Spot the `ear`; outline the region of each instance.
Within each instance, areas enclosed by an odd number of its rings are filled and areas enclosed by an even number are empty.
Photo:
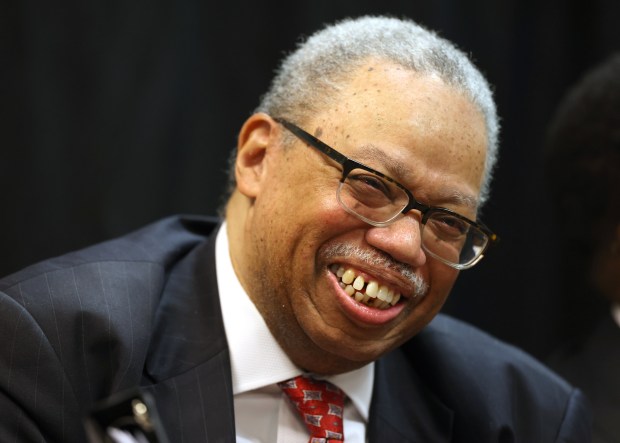
[[[267,175],[267,163],[268,153],[275,143],[279,130],[276,122],[266,114],[262,113],[257,113],[248,118],[242,127],[238,136],[237,155],[235,165],[235,172],[237,188],[241,193],[251,198],[255,198],[261,188]]]

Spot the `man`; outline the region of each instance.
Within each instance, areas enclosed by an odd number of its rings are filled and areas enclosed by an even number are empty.
[[[0,405],[5,412],[0,437],[9,441],[83,441],[80,418],[94,402],[138,386],[154,400],[163,428],[172,441],[305,442],[325,422],[343,418],[344,430],[320,430],[316,441],[375,442],[588,441],[588,416],[581,394],[530,358],[472,328],[438,314],[460,270],[476,265],[496,236],[476,219],[481,203],[486,199],[497,147],[497,119],[488,84],[460,51],[412,22],[383,18],[360,18],[329,27],[309,39],[286,59],[257,112],[241,128],[232,172],[234,180],[223,223],[201,218],[171,218],[131,235],[33,267],[2,280],[2,394]],[[292,405],[345,392],[344,408],[335,399],[326,415],[306,412],[307,429]],[[289,400],[286,396],[302,383],[313,383],[306,400]],[[332,383],[319,393],[320,378]],[[314,380],[293,378],[309,374]]]
[[[587,328],[574,336],[551,358],[550,365],[586,394],[591,404],[594,418],[593,440],[597,442],[616,442],[620,433],[620,352],[620,233],[620,115],[620,54],[616,54],[590,71],[566,94],[550,127],[546,153],[547,177],[555,215],[554,226],[560,241],[563,293],[579,313],[577,320],[569,323],[573,332],[576,324],[588,324]],[[604,308],[595,321],[586,322],[583,313],[597,306],[604,301]]]

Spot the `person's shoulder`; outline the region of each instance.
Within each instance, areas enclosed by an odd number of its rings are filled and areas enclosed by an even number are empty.
[[[546,412],[553,411],[561,420],[561,415],[575,393],[575,389],[563,379],[537,359],[520,349],[498,339],[476,327],[451,317],[440,314],[419,334],[402,347],[411,364],[433,391],[447,402],[459,405],[464,399],[492,416],[496,416],[513,412],[521,414],[530,414],[539,409]]]
[[[409,342],[405,349],[409,352],[422,353],[429,357],[429,361],[440,363],[451,363],[452,368],[458,367],[460,376],[479,378],[481,374],[488,374],[487,381],[508,377],[517,378],[522,374],[527,375],[528,381],[551,381],[562,389],[571,390],[568,385],[541,362],[522,350],[501,340],[474,326],[449,316],[440,314],[417,336]]]
[[[141,330],[142,338],[148,334],[148,330],[137,326],[151,323],[154,311],[171,275],[192,251],[197,251],[217,226],[217,220],[203,217],[173,216],[155,222],[123,236],[37,263],[0,280],[0,320],[4,322],[17,321],[15,328],[38,330],[52,338],[55,334],[69,340],[73,337],[72,333],[58,334],[58,330],[76,325],[84,325],[87,319],[92,334],[97,334],[95,325],[104,325],[109,339],[116,334],[121,337],[128,324],[136,325],[133,331]]]
[[[218,224],[219,220],[213,217],[188,215],[174,215],[151,223],[125,235],[39,262],[0,279],[0,292],[22,283],[50,273],[62,271],[100,263],[130,263],[134,264],[145,263],[155,264],[164,268],[177,261],[194,247],[208,238]]]
[[[406,358],[425,386],[455,413],[455,432],[460,435],[494,435],[500,431],[514,436],[519,441],[589,441],[590,412],[584,395],[535,358],[514,346],[510,345],[471,325],[444,315],[439,315],[419,334],[402,347]],[[557,437],[572,434],[580,437],[566,440]]]

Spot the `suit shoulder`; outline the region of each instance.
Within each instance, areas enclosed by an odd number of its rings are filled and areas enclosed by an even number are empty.
[[[439,315],[420,333],[401,348],[410,368],[426,388],[454,413],[454,431],[455,441],[467,441],[472,436],[480,437],[479,441],[497,441],[510,437],[509,441],[546,441],[587,442],[591,417],[587,403],[582,393],[574,388],[533,357],[515,347],[501,341],[475,327],[444,315]]]
[[[155,264],[165,268],[176,262],[194,247],[206,239],[213,231],[219,222],[216,218],[199,216],[171,216],[155,222],[123,236],[100,243],[56,257],[48,259],[32,265],[5,277],[0,280],[0,291],[7,291],[16,285],[56,271],[64,271],[87,265],[107,262],[146,263]]]
[[[460,377],[468,377],[479,378],[480,374],[488,374],[489,380],[511,377],[527,376],[529,381],[549,381],[563,390],[570,390],[571,387],[542,363],[522,350],[498,339],[474,326],[448,316],[440,314],[416,337],[406,347],[407,352],[423,353],[433,361],[440,363],[450,363],[459,368]]]

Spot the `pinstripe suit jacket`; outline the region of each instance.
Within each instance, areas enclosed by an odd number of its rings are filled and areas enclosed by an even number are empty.
[[[194,217],[174,217],[156,223],[127,236],[32,266],[0,281],[0,442],[85,442],[82,419],[94,402],[118,391],[139,386],[153,394],[161,419],[171,442],[233,442],[235,438],[229,357],[220,310],[214,262],[214,219]],[[378,360],[368,433],[369,442],[589,442],[589,416],[581,394],[526,355],[473,328],[440,315],[424,331],[401,348]]]

